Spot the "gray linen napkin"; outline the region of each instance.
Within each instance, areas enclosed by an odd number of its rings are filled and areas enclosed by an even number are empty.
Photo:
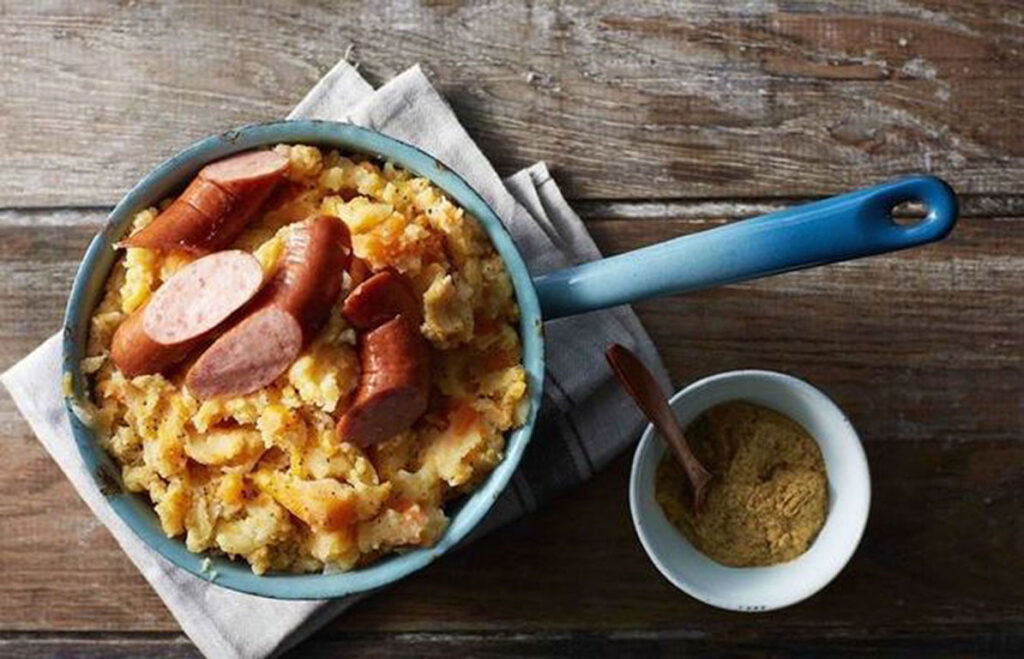
[[[96,516],[102,521],[167,606],[184,631],[205,655],[213,657],[264,657],[291,647],[362,597],[358,595],[332,601],[280,601],[233,592],[180,570],[144,545],[111,509],[82,464],[71,436],[61,394],[61,336],[54,335],[0,377],[32,429]],[[580,219],[568,205],[542,162],[502,181],[444,101],[417,66],[410,69],[375,91],[348,62],[342,61],[323,78],[288,117],[347,121],[366,126],[413,144],[437,157],[479,191],[508,227],[531,272],[536,275],[571,264],[601,257]],[[642,425],[639,414],[610,378],[602,356],[607,343],[618,342],[633,347],[667,386],[668,379],[655,348],[630,308],[619,308],[551,322],[546,326],[547,362],[544,402],[532,441],[511,483],[472,537],[476,537],[526,513],[557,492],[584,481],[634,440]]]

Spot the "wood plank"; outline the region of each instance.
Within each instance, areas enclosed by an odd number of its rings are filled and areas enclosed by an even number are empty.
[[[764,199],[751,198],[738,201],[732,200],[668,200],[654,201],[632,200],[596,200],[578,199],[572,201],[572,207],[583,220],[613,220],[617,219],[661,221],[667,218],[678,220],[712,219],[716,220],[749,218],[789,208],[816,200],[806,198]],[[1024,216],[1024,195],[1014,194],[984,195],[958,194],[959,214],[961,218],[1000,217]],[[895,217],[922,217],[924,210],[920,204],[908,203],[899,206],[892,211]],[[51,209],[33,211],[27,217],[53,217],[53,221],[66,223],[75,213],[60,214]],[[25,211],[0,211],[0,225],[12,223],[25,223],[25,219],[18,219]]]
[[[185,636],[164,634],[146,637],[140,634],[127,634],[118,636],[100,637],[93,635],[76,636],[72,635],[44,636],[19,634],[7,637],[0,637],[0,654],[11,659],[45,657],[73,657],[83,659],[96,658],[113,659],[144,657],[155,659],[190,657],[199,658],[203,656]]]
[[[788,370],[820,386],[849,413],[865,442],[873,474],[875,505],[862,548],[837,583],[804,605],[762,618],[781,634],[814,634],[901,633],[913,639],[939,628],[960,639],[975,638],[976,625],[1002,626],[1019,640],[1024,614],[1018,498],[1024,455],[1019,433],[1024,424],[1024,338],[1018,330],[1024,317],[1022,218],[978,218],[964,221],[950,240],[928,248],[802,272],[637,306],[678,384],[728,368],[761,367]],[[748,619],[712,610],[677,593],[649,565],[633,535],[625,503],[628,457],[623,457],[592,481],[537,513],[364,603],[332,625],[330,635],[354,630],[407,632],[518,629],[562,631],[615,627],[621,630],[668,630],[711,640],[754,639]],[[0,554],[6,575],[0,590],[0,630],[175,631],[176,625],[103,528],[90,515],[30,433],[5,393],[0,398],[0,419],[7,430],[0,447],[5,474],[0,481],[0,518],[5,519]],[[56,217],[39,212],[35,231],[0,223],[0,368],[5,368],[57,328],[72,272],[103,211]],[[588,223],[601,248],[614,253],[713,225],[720,220],[670,217],[652,220],[606,218]]]
[[[904,631],[886,628],[840,633],[830,629],[806,629],[797,634],[760,633],[756,638],[725,637],[697,632],[672,633],[575,631],[558,633],[540,632],[380,633],[322,633],[282,656],[287,657],[393,657],[510,656],[584,656],[588,657],[671,656],[689,652],[707,656],[737,656],[773,654],[815,654],[827,652],[831,656],[864,656],[881,652],[888,656],[914,656],[926,652],[931,656],[1014,656],[1024,650],[1020,629],[978,627],[953,630],[937,626]],[[201,657],[184,637],[164,634],[81,636],[65,634],[54,636],[22,635],[0,640],[0,649],[6,657],[69,656],[88,658],[153,657]]]
[[[106,0],[59,0],[43,3],[6,3],[0,17],[0,87],[6,93],[0,128],[6,163],[0,172],[0,206],[111,205],[148,169],[195,139],[238,125],[282,116],[351,45],[369,78],[377,83],[421,61],[501,172],[509,173],[536,160],[547,160],[574,198],[731,198],[820,195],[864,185],[900,173],[929,170],[948,177],[961,192],[1016,193],[1024,170],[1024,78],[1019,6],[1016,0],[970,3],[953,0],[864,0],[825,3],[750,1],[734,8],[712,0],[679,2],[505,2],[357,3],[342,9],[325,0],[290,7],[266,2],[117,3]]]
[[[1019,329],[1024,323],[1024,287],[1017,283],[1024,268],[1019,219],[996,219],[962,223],[949,241],[913,251],[870,258],[694,294],[635,305],[678,384],[719,371],[740,368],[761,368],[791,372],[826,389],[866,433],[897,439],[964,441],[976,438],[1019,439],[1024,423],[1024,336]],[[638,242],[653,243],[681,232],[673,222],[660,222],[650,229],[625,222],[591,224],[595,236],[611,253]]]

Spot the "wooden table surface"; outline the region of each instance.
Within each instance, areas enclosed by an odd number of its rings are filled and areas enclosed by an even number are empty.
[[[930,171],[948,179],[962,196],[963,218],[952,237],[938,245],[635,305],[678,385],[729,368],[766,368],[791,372],[821,387],[847,411],[865,442],[874,484],[871,516],[862,545],[845,571],[826,590],[792,609],[753,616],[716,611],[672,589],[647,561],[632,531],[626,501],[628,455],[548,507],[366,601],[316,634],[295,656],[344,653],[393,656],[714,652],[972,653],[1024,651],[1024,376],[1024,8],[1019,1],[912,0],[691,2],[371,2],[363,4],[192,1],[179,3],[0,0],[0,367],[8,367],[58,328],[69,284],[88,240],[127,188],[156,163],[190,142],[226,127],[283,116],[350,45],[366,76],[376,84],[420,61],[503,175],[544,159],[605,252],[611,254],[905,173]],[[94,656],[195,655],[170,615],[51,462],[5,394],[0,399],[0,566],[0,655],[74,653]]]

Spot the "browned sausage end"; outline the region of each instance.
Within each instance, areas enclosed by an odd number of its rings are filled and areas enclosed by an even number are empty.
[[[353,403],[337,423],[337,431],[341,439],[362,446],[367,446],[387,439],[410,428],[427,409],[430,383],[430,350],[428,344],[416,328],[402,316],[398,316],[364,335],[360,343],[361,381]]]
[[[249,151],[207,165],[174,202],[147,226],[122,242],[121,246],[164,250],[175,249],[204,253],[225,247],[244,229],[283,177],[288,167],[288,159],[272,151]]]
[[[394,270],[386,269],[374,274],[354,288],[345,299],[342,312],[351,325],[362,330],[372,329],[388,321],[397,315],[402,315],[417,328],[422,321],[422,309],[419,299],[407,278]]]

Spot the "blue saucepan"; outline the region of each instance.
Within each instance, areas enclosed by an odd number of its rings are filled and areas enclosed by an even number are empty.
[[[74,280],[64,322],[63,369],[71,375],[72,389],[67,402],[74,437],[83,459],[118,514],[149,546],[177,565],[203,578],[212,572],[203,570],[203,556],[189,553],[182,541],[165,537],[149,503],[141,496],[124,493],[118,485],[120,471],[100,446],[90,427],[79,418],[88,392],[79,365],[84,354],[90,317],[115,259],[114,243],[126,232],[134,213],[179,191],[204,164],[247,149],[280,143],[310,143],[381,156],[432,180],[482,224],[508,267],[521,309],[521,332],[530,389],[530,410],[526,424],[509,435],[505,459],[479,488],[450,511],[451,525],[436,546],[390,557],[364,568],[340,574],[255,576],[245,563],[213,558],[218,585],[263,596],[293,599],[338,597],[383,586],[427,565],[455,545],[475,527],[505,487],[518,464],[534,427],[544,379],[543,321],[655,296],[714,286],[812,266],[925,244],[946,237],[957,219],[957,201],[951,189],[937,177],[915,176],[680,238],[607,259],[535,277],[528,272],[508,233],[486,202],[455,173],[427,153],[373,131],[348,124],[317,121],[283,121],[245,127],[202,140],[169,159],[143,178],[117,205],[101,232],[93,239]],[[890,210],[904,201],[922,201],[929,211],[924,219],[908,227],[893,222]]]

